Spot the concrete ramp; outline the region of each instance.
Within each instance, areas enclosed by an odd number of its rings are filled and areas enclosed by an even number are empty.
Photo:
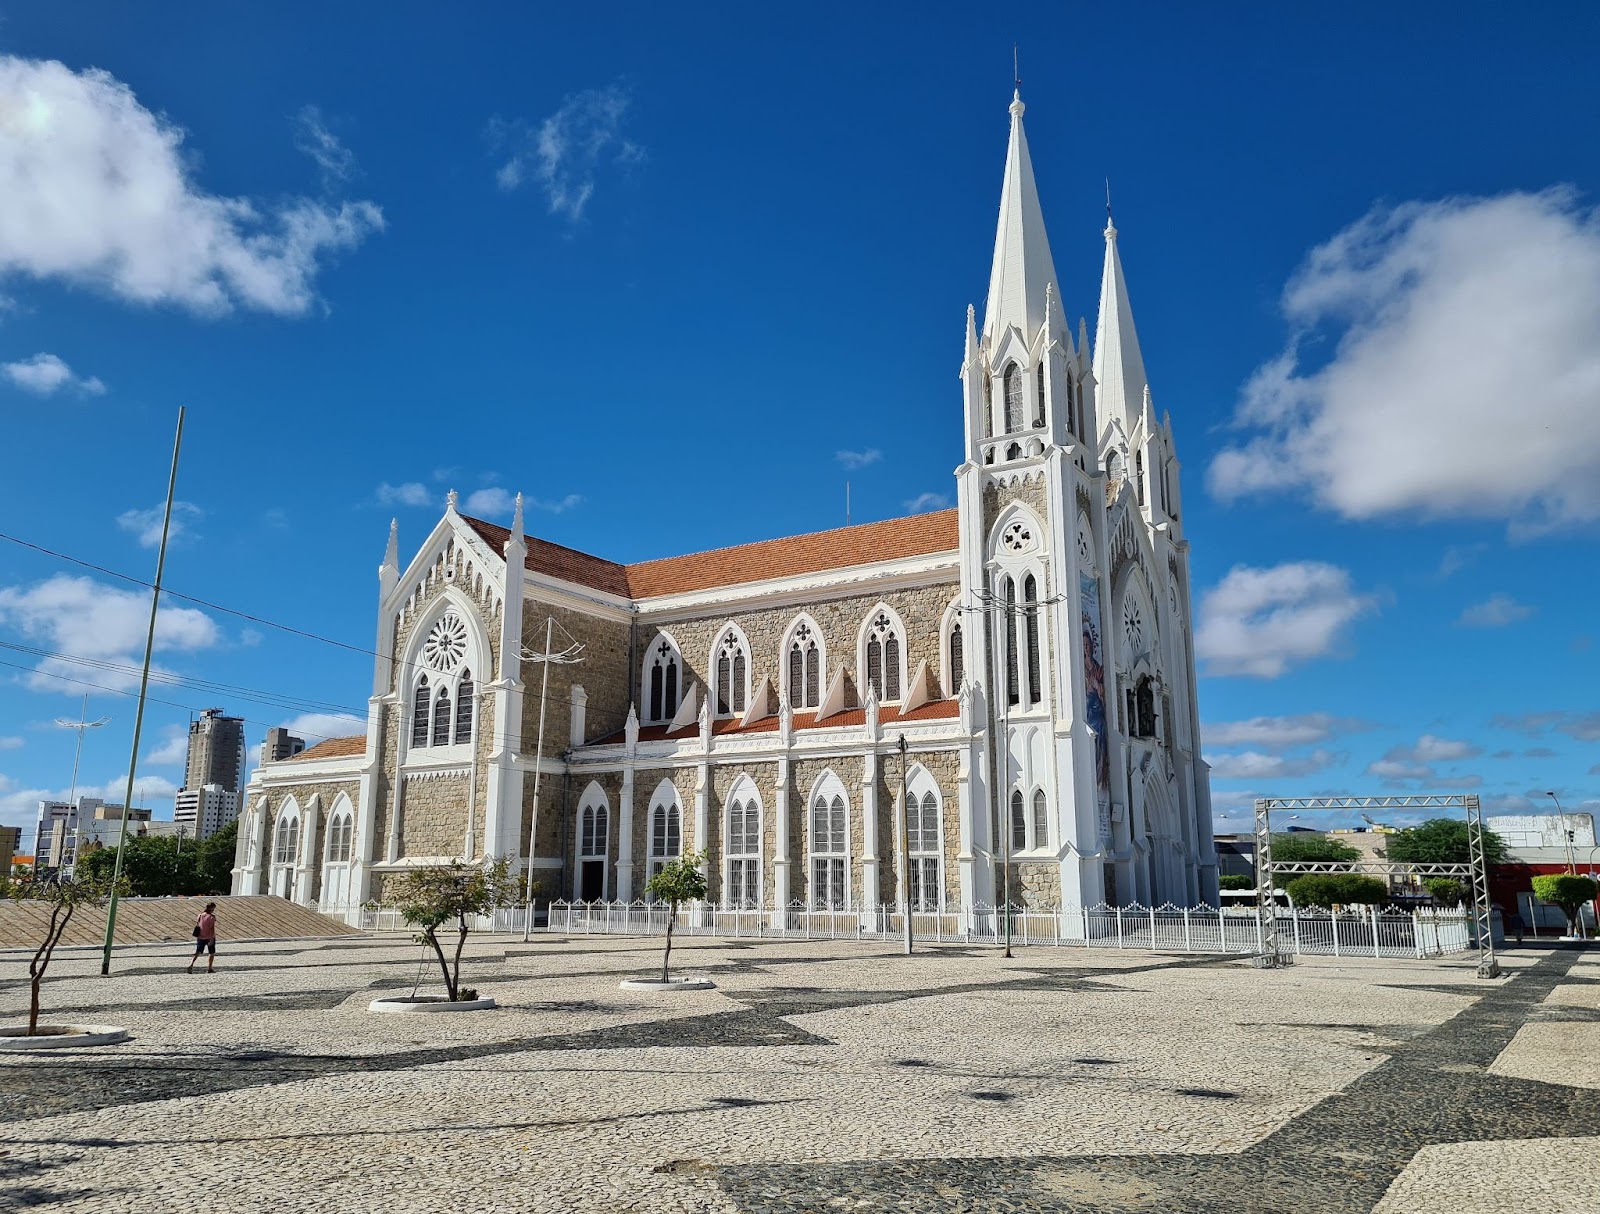
[[[201,898],[125,898],[118,903],[115,942],[129,944],[189,940],[195,920],[209,900],[217,903],[218,941],[240,940],[322,938],[356,935],[360,932],[341,921],[275,896]],[[0,899],[0,949],[38,947],[48,922],[50,909],[47,903],[17,902]],[[62,947],[104,943],[106,908],[77,908],[61,941]]]

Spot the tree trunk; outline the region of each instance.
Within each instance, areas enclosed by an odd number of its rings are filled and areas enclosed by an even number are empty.
[[[429,928],[424,931],[425,938],[433,948],[440,966],[447,991],[447,997],[451,1002],[455,1001],[456,988],[452,972],[437,937],[435,929]]]
[[[662,979],[663,983],[668,981],[668,969],[672,944],[672,935],[678,904],[674,901],[669,904],[669,917],[667,921],[665,947],[663,962]]]
[[[30,1009],[27,1036],[37,1035],[42,981],[52,957],[54,948],[63,934],[71,918],[73,907],[69,905],[64,908],[59,904],[52,907],[51,917],[44,940],[30,964]]]
[[[461,956],[466,938],[469,930],[464,913],[458,919],[459,928],[458,937],[454,955],[454,970],[450,988],[450,999],[455,1002],[459,985],[459,969]]]

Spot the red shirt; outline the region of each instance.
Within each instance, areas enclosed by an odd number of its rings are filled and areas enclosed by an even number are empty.
[[[215,939],[216,921],[215,915],[208,913],[202,913],[198,918],[199,938],[203,940]]]

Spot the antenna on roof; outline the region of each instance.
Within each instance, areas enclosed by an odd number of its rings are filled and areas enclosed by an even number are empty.
[[[851,518],[850,483],[847,479],[846,486],[846,526],[851,525]]]
[[[1111,193],[1108,176],[1105,183],[1106,193],[1106,206],[1108,226],[1112,226],[1112,208]]]

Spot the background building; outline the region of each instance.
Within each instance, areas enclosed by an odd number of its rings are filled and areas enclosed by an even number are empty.
[[[121,835],[124,806],[106,803],[99,797],[81,796],[76,803],[52,801],[40,802],[35,851],[37,866],[42,870],[58,870],[70,876],[78,856],[87,849],[116,845]],[[152,810],[137,807],[128,812],[129,823],[128,838],[135,838],[145,833],[152,816]]]
[[[239,817],[239,793],[214,784],[209,784],[199,788],[186,788],[177,792],[175,800],[174,822],[185,829],[188,837],[195,839],[206,839]]]
[[[279,727],[269,730],[262,749],[261,762],[266,763],[282,761],[298,754],[307,748],[304,740],[291,734],[287,729]]]
[[[13,863],[21,849],[22,828],[16,827],[0,826],[0,877],[10,873]]]

